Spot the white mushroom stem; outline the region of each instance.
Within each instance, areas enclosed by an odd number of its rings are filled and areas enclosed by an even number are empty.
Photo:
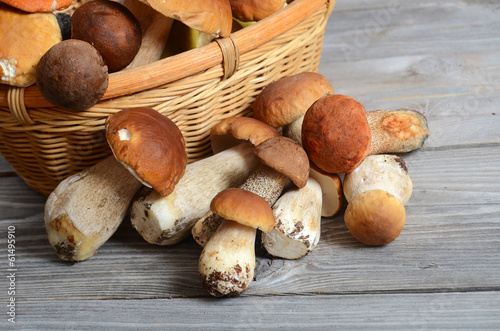
[[[409,200],[411,196],[413,187],[412,181],[410,177],[405,163],[403,159],[397,155],[382,154],[378,155],[370,155],[353,171],[345,175],[343,187],[345,197],[348,202],[352,201],[355,197],[363,192],[376,189],[381,189],[395,196],[405,205]]]
[[[215,195],[226,188],[238,186],[246,179],[259,164],[253,151],[254,147],[248,143],[243,143],[237,146],[188,165],[184,175],[177,184],[174,190],[169,196],[163,197],[155,191],[143,189],[133,203],[131,210],[131,221],[133,226],[141,235],[148,242],[160,245],[174,245],[188,236],[194,223],[210,210],[210,203]]]
[[[306,255],[316,247],[320,239],[321,227],[322,193],[321,187],[317,181],[310,177],[305,187],[301,188],[292,188],[285,191],[273,206],[273,212],[276,222],[276,228],[269,232],[262,234],[262,242],[263,246],[270,255],[277,257],[288,259],[297,259]]]
[[[44,219],[49,241],[59,257],[64,260],[73,261],[81,261],[87,259],[93,255],[97,249],[109,239],[121,223],[135,194],[141,188],[141,183],[124,167],[111,156],[88,169],[64,179],[49,196],[46,202]]]
[[[203,288],[209,293],[214,296],[226,296],[237,295],[245,291],[253,280],[255,265],[255,247],[256,229],[230,220],[224,220],[202,251],[199,261],[199,273]]]
[[[302,134],[301,134],[303,119],[304,121],[304,116],[302,116],[297,119],[289,124],[284,126],[283,129],[283,135],[288,137],[292,139],[300,145],[302,146]]]
[[[265,165],[260,165],[239,187],[256,194],[262,197],[272,206],[280,196],[288,181],[286,177]],[[203,248],[215,232],[223,220],[224,219],[211,211],[210,211],[197,221],[191,230],[192,235],[195,240]]]
[[[341,210],[344,205],[344,200],[345,200],[343,191],[342,182],[339,175],[331,173],[327,173],[319,169],[313,169],[311,166],[310,173],[310,177],[314,178],[320,184],[322,191],[322,208],[321,217],[332,217],[338,214]]]
[[[131,11],[140,23],[143,36],[141,46],[133,61],[127,66],[127,69],[138,67],[159,60],[165,47],[174,19],[165,16],[139,0],[121,0],[120,2]]]

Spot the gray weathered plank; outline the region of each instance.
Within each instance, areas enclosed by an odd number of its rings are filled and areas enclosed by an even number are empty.
[[[269,297],[251,297],[214,300],[200,298],[194,299],[117,300],[97,300],[76,301],[71,299],[59,301],[21,301],[18,307],[17,325],[25,329],[41,329],[58,330],[65,329],[92,330],[99,329],[122,330],[134,329],[145,330],[236,330],[244,329],[279,330],[345,330],[349,329],[382,330],[396,329],[413,330],[427,329],[431,330],[448,329],[451,324],[454,330],[495,330],[500,324],[500,295],[496,292],[472,292],[468,293],[383,294],[359,295],[328,295],[306,296],[289,295]]]
[[[366,247],[360,244],[348,233],[341,216],[324,220],[320,244],[315,251],[301,260],[286,261],[260,256],[256,280],[247,291],[247,295],[261,295],[281,293],[366,293],[385,291],[403,291],[500,289],[500,257],[500,224],[498,217],[500,210],[500,183],[491,179],[500,176],[500,147],[493,144],[478,148],[426,149],[405,155],[414,184],[414,194],[407,206],[407,222],[402,234],[395,242],[383,247]],[[127,219],[115,235],[92,259],[79,263],[66,263],[59,261],[47,241],[43,226],[43,207],[37,202],[33,206],[29,200],[24,204],[29,208],[32,216],[21,219],[3,219],[0,223],[3,230],[9,225],[15,225],[19,235],[18,258],[23,277],[19,281],[19,297],[27,299],[96,298],[138,298],[204,296],[197,275],[197,261],[201,250],[191,239],[173,247],[158,247],[145,243],[130,226]],[[388,283],[388,275],[398,275]],[[0,241],[0,246],[6,242],[4,236]],[[473,169],[480,162],[482,167]],[[10,191],[6,186],[5,196]]]

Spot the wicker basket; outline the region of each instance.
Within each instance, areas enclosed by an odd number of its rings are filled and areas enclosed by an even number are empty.
[[[184,134],[189,161],[195,161],[210,154],[209,131],[214,124],[229,116],[252,116],[251,105],[256,96],[265,86],[281,77],[307,71],[317,71],[321,53],[325,25],[334,5],[335,0],[295,0],[279,12],[226,38],[219,39],[205,46],[140,67],[110,74],[108,89],[100,102],[90,109],[82,112],[65,111],[50,104],[41,96],[36,86],[21,88],[0,86],[0,152],[22,179],[34,190],[47,196],[61,180],[96,163],[111,153],[104,136],[104,123],[107,116],[124,108],[139,106],[150,106],[174,121]]]

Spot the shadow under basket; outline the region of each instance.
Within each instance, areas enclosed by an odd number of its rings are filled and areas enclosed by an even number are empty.
[[[104,123],[108,116],[125,108],[145,106],[153,108],[176,123],[184,135],[189,162],[198,160],[211,154],[209,134],[211,128],[222,119],[233,116],[252,116],[251,104],[262,89],[279,78],[307,71],[316,72],[320,61],[325,26],[336,1],[318,0],[295,0],[275,14],[225,38],[219,38],[205,46],[157,61],[147,65],[110,74],[108,88],[102,99],[92,108],[79,112],[68,111],[54,106],[46,101],[35,86],[22,88],[0,85],[0,152],[18,175],[34,190],[47,196],[66,177],[91,166],[111,154],[104,133]]]

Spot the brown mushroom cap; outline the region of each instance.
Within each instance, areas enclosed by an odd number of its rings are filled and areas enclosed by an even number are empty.
[[[298,187],[304,187],[307,183],[310,168],[308,156],[301,146],[291,139],[283,136],[278,136],[266,140],[256,147],[255,152],[262,163],[280,173],[288,178]]]
[[[117,2],[105,0],[94,0],[81,5],[73,14],[71,20],[71,38],[86,41],[95,47],[99,52],[103,58],[105,63],[108,67],[109,72],[115,72],[121,70],[132,62],[139,50],[142,42],[142,32],[140,23],[127,7]]]
[[[116,159],[124,164],[136,176],[163,196],[169,195],[183,175],[187,164],[187,156],[184,139],[181,132],[175,123],[152,108],[143,107],[125,109],[109,116],[106,121],[106,137]]]
[[[247,226],[260,229],[264,232],[270,232],[275,226],[275,221],[272,210],[269,204],[265,199],[254,193],[240,188],[229,188],[222,191],[215,196],[211,202],[210,209],[218,215],[225,219],[234,221]]]
[[[389,243],[398,237],[404,227],[406,216],[405,208],[400,200],[393,195],[383,190],[377,189],[363,192],[356,196],[353,200],[349,202],[344,215],[344,219],[349,232],[359,241],[367,245],[384,245]]]
[[[36,80],[37,86],[44,98],[51,103],[59,107],[70,110],[79,111],[87,109],[93,106],[99,101],[106,91],[108,84],[108,70],[101,56],[93,46],[86,42],[79,40],[69,39],[56,44],[45,53],[40,60],[36,72]]]
[[[26,13],[0,3],[0,83],[14,86],[25,87],[35,83],[36,77],[36,68],[41,57],[53,46],[62,41],[62,35],[55,15],[51,13]]]
[[[231,33],[232,25],[232,14],[230,5],[228,0],[140,0],[162,14],[180,21],[194,29],[205,33],[214,34],[219,36],[226,37]]]
[[[268,85],[256,98],[252,106],[255,118],[277,128],[291,123],[303,116],[311,105],[317,100],[322,97],[333,93],[334,89],[327,79],[320,74],[312,72],[306,72],[284,77]]]
[[[232,12],[234,17],[239,20],[245,22],[258,21],[267,17],[273,14],[283,8],[286,3],[286,0],[268,0],[264,1],[260,0],[229,0],[231,6]]]
[[[52,12],[56,10],[61,10],[66,8],[70,6],[73,0],[12,0],[2,0],[2,2],[15,8],[19,9],[23,11],[32,13],[39,12]]]
[[[229,117],[219,122],[212,128],[210,132],[212,149],[215,154],[225,149],[229,148],[238,144],[242,141],[248,141],[255,146],[272,137],[280,136],[280,133],[275,129],[267,124],[250,117]]]
[[[334,173],[346,173],[355,169],[366,157],[370,151],[371,141],[371,132],[368,124],[365,110],[362,104],[351,97],[340,95],[329,95],[319,99],[313,103],[304,116],[302,127],[302,144],[312,162],[324,171]]]

